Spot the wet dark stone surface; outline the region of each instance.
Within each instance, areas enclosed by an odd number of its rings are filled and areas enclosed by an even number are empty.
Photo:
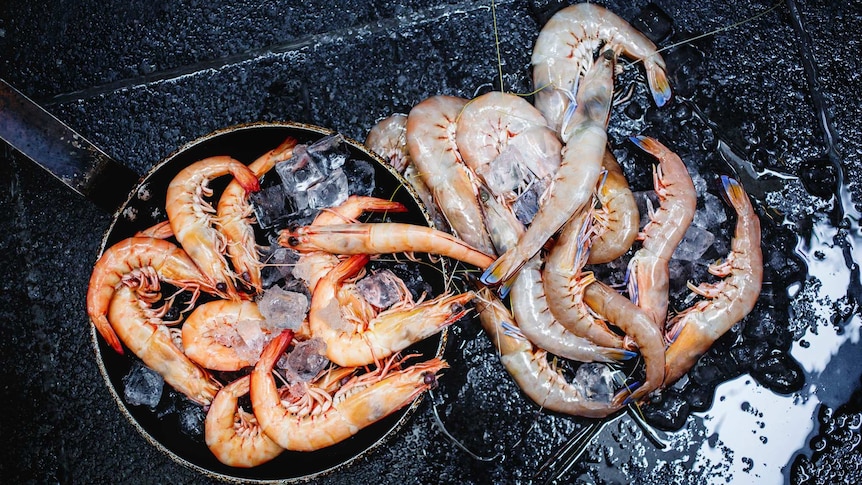
[[[310,2],[162,1],[136,5],[115,1],[30,2],[11,0],[0,3],[0,75],[104,150],[141,174],[182,145],[219,128],[254,121],[294,120],[324,126],[361,140],[375,121],[438,93],[468,97],[499,87],[491,9],[484,3],[449,1]],[[2,284],[0,363],[4,372],[0,475],[6,483],[211,483],[214,479],[178,464],[149,443],[121,413],[101,377],[92,350],[84,300],[89,276],[111,217],[3,144],[0,148],[0,280]],[[665,139],[704,174],[732,172],[739,169],[714,153],[702,160],[687,156],[715,149],[718,137],[755,167],[800,177],[802,181],[764,178],[745,186],[758,201],[761,219],[777,211],[776,227],[785,228],[784,215],[801,234],[811,236],[811,216],[829,209],[819,205],[834,189],[829,167],[805,161],[823,157],[821,138],[786,8],[779,7],[750,24],[665,51],[676,97],[666,109],[656,109],[638,81],[633,102],[615,109],[632,124],[613,128],[611,142],[623,149],[631,128],[648,124],[649,134]],[[585,421],[540,412],[509,379],[478,324],[467,320],[453,329],[446,355],[452,367],[441,381],[438,406],[450,431],[481,455],[505,454],[505,458],[481,463],[457,448],[436,428],[428,399],[399,434],[347,468],[318,479],[315,483],[528,483],[536,468]],[[804,263],[793,258],[794,239],[764,225],[773,245],[761,304],[752,316],[719,343],[694,370],[698,382],[668,394],[664,409],[667,429],[694,429],[694,420],[680,421],[686,407],[706,412],[715,399],[716,383],[750,371],[758,381],[771,379],[778,393],[799,389],[798,366],[785,351],[807,332],[859,331],[842,326],[860,309],[847,299],[835,300],[832,324],[810,308],[820,282],[804,279]],[[862,89],[858,2],[798,1],[810,33],[846,173],[857,207],[862,199],[862,128],[857,95]],[[617,448],[598,446],[566,477],[601,483],[710,483],[721,479],[726,464],[693,470],[684,449],[656,453],[642,436],[628,443],[631,433],[616,421],[602,435]],[[789,475],[795,483],[860,482],[858,381],[851,399],[822,405],[810,442],[795,455]],[[730,24],[770,8],[772,2],[659,1],[603,2],[624,18],[648,21],[662,46]],[[500,1],[496,8],[505,89],[523,93],[533,90],[528,68],[532,46],[543,22],[566,1]],[[788,303],[785,289],[795,281],[804,288]],[[643,177],[632,186],[649,187],[649,167],[637,167]],[[719,193],[714,182],[704,175],[709,191]],[[839,381],[844,374],[831,369],[826,374]],[[636,78],[641,71],[630,68],[624,76]],[[775,469],[792,463],[769,463]]]

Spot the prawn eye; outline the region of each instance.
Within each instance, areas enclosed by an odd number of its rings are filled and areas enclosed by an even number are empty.
[[[432,387],[432,388],[436,388],[437,386],[437,381],[436,376],[434,373],[430,372],[427,372],[423,373],[423,382],[424,384]]]
[[[288,244],[291,246],[296,246],[300,244],[299,240],[298,238],[294,236],[290,236],[288,239]]]
[[[606,60],[614,60],[615,55],[613,49],[607,49],[602,53],[602,57]]]
[[[226,291],[227,289],[228,288],[226,283],[224,282],[218,282],[215,287],[217,291],[222,292]]]
[[[487,202],[488,201],[490,197],[488,193],[484,190],[480,190],[480,198],[483,202]]]

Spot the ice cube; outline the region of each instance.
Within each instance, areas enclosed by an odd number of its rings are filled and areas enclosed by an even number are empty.
[[[262,260],[262,267],[261,271],[263,288],[267,289],[272,287],[279,281],[287,277],[290,277],[294,266],[299,258],[299,253],[292,249],[273,244],[268,252],[263,255]]]
[[[297,342],[293,348],[284,358],[279,361],[279,368],[283,369],[285,376],[289,382],[294,383],[303,381],[307,382],[313,379],[329,364],[329,360],[325,356],[326,345],[322,340],[315,338]]]
[[[241,338],[232,346],[238,357],[251,363],[256,363],[259,358],[264,346],[268,343],[269,338],[269,334],[265,332],[262,326],[264,322],[260,320],[244,319],[237,322],[235,326],[235,332]]]
[[[124,391],[124,398],[128,404],[136,406],[146,406],[153,410],[157,407],[161,399],[164,385],[164,380],[158,373],[144,365],[138,361],[134,361],[128,374],[123,377]]]
[[[519,196],[511,206],[517,219],[524,224],[529,224],[535,216],[539,209],[541,198],[547,187],[548,182],[545,180],[536,180],[530,187],[530,188]]]
[[[310,187],[324,179],[326,172],[326,167],[320,167],[318,162],[310,155],[304,147],[300,145],[295,150],[291,159],[278,163],[275,167],[278,174],[281,178],[286,192],[290,194],[307,190]]]
[[[712,246],[715,236],[710,232],[697,226],[691,225],[687,230],[682,240],[674,252],[672,258],[688,261],[696,261]]]
[[[374,166],[367,161],[355,159],[351,159],[344,165],[343,170],[347,177],[350,194],[365,196],[371,196],[376,187],[375,170]]]
[[[181,432],[197,441],[203,442],[204,432],[204,426],[206,415],[202,406],[187,402],[182,405],[178,411],[178,424]]]
[[[266,320],[266,328],[273,330],[289,329],[298,330],[309,309],[309,301],[306,295],[297,292],[287,291],[277,286],[273,286],[265,291],[261,299],[258,303],[259,310]]]
[[[331,173],[330,176],[309,188],[307,192],[309,209],[318,209],[337,206],[347,200],[349,194],[348,189],[348,180],[343,170],[340,168]]]
[[[350,153],[345,143],[344,137],[340,134],[334,134],[322,138],[307,147],[307,152],[317,163],[319,167],[325,167],[325,172],[333,171],[343,166],[349,158]]]
[[[522,161],[524,157],[516,146],[512,145],[508,145],[490,164],[480,166],[477,171],[493,194],[496,195],[511,198],[518,187],[520,187],[527,177],[525,175],[522,169]]]
[[[578,367],[573,382],[580,386],[587,400],[591,401],[606,402],[610,402],[613,397],[615,392],[614,373],[607,365],[599,363],[585,363]]]
[[[362,279],[355,284],[357,288],[364,299],[378,310],[386,309],[399,302],[405,298],[407,290],[403,281],[390,270],[387,269],[377,272]]]
[[[694,215],[693,225],[705,229],[714,229],[726,221],[727,217],[722,200],[719,197],[707,192],[703,194],[703,209],[699,209]]]
[[[296,203],[285,191],[283,186],[279,185],[275,185],[250,194],[249,199],[253,210],[259,225],[265,229],[273,227],[282,219],[298,210]]]

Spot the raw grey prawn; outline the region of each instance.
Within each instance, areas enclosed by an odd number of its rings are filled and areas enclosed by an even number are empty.
[[[596,318],[584,301],[583,296],[584,291],[595,279],[591,273],[582,272],[590,251],[590,240],[593,235],[593,209],[580,213],[570,220],[563,228],[557,240],[548,255],[542,274],[542,281],[548,307],[552,315],[568,330],[577,336],[585,338],[598,345],[619,348],[623,347],[623,339],[609,328],[603,320]]]
[[[420,252],[445,256],[470,264],[479,268],[486,268],[494,261],[492,257],[472,247],[465,242],[449,234],[429,227],[400,223],[356,223],[319,226],[314,225],[284,230],[279,234],[279,244],[301,252],[322,251],[340,255],[405,253]]]
[[[407,180],[421,200],[435,228],[448,231],[449,227],[444,216],[438,207],[429,188],[424,181],[410,155],[407,143],[407,122],[408,116],[403,114],[394,114],[376,123],[369,132],[364,144],[386,161]]]
[[[246,300],[216,300],[197,306],[187,318],[182,327],[182,343],[185,354],[193,361],[207,369],[221,371],[236,371],[255,364],[256,359],[238,352],[237,348],[245,345],[238,331],[239,323],[246,320],[263,323],[266,319],[261,315],[256,303]]]
[[[148,367],[161,375],[166,383],[195,402],[205,406],[210,404],[220,386],[207,372],[188,358],[175,344],[169,330],[159,318],[159,313],[150,308],[150,297],[141,297],[142,293],[151,296],[158,293],[157,281],[128,282],[117,290],[110,304],[108,317],[120,340]]]
[[[218,391],[207,412],[205,422],[205,441],[210,450],[220,462],[232,467],[249,468],[268,462],[282,453],[284,449],[268,437],[261,429],[254,414],[244,410],[239,406],[238,399],[250,392],[250,376],[246,375],[229,384]]]
[[[132,237],[121,241],[106,249],[94,266],[89,283],[87,297],[87,311],[96,329],[112,349],[123,355],[123,348],[112,327],[108,315],[110,303],[117,289],[122,285],[124,280],[134,276],[135,272],[148,268],[152,269],[162,281],[197,294],[200,289],[212,293],[216,292],[214,284],[203,274],[184,251],[171,242],[151,237]]]
[[[642,248],[638,250],[629,262],[629,297],[650,316],[657,328],[662,330],[667,318],[668,296],[670,283],[669,262],[674,252],[692,221],[696,210],[696,192],[690,176],[680,157],[656,140],[645,136],[630,137],[634,144],[657,158],[660,163],[654,168],[653,175],[655,189],[660,201],[659,210],[649,212],[650,219],[639,236],[642,240]]]
[[[349,304],[339,294],[340,287],[345,280],[357,274],[369,260],[368,255],[355,255],[340,263],[320,280],[314,290],[308,317],[311,336],[323,340],[326,344],[326,356],[333,362],[341,366],[350,367],[369,365],[380,361],[419,341],[437,333],[467,314],[467,305],[475,296],[470,292],[454,295],[442,295],[432,300],[414,304],[410,300],[403,305],[397,305],[380,313],[367,311],[370,306]]]
[[[208,186],[211,179],[231,173],[246,193],[259,190],[259,182],[257,177],[245,164],[226,156],[217,156],[201,160],[190,165],[179,172],[169,184],[167,191],[165,208],[174,234],[179,243],[205,275],[213,281],[221,296],[231,299],[239,299],[234,280],[234,274],[229,267],[224,254],[227,246],[224,235],[216,228],[216,211],[204,198],[212,195],[212,191]]]
[[[613,93],[613,78],[614,55],[612,50],[606,50],[592,67],[579,87],[578,95],[579,105],[574,114],[572,128],[563,139],[566,143],[561,164],[543,198],[537,213],[516,246],[512,247],[497,259],[482,275],[481,281],[488,285],[503,284],[502,295],[508,291],[508,283],[523,265],[538,252],[551,236],[579,211],[584,209],[592,198],[602,170],[602,160],[606,149],[607,139],[606,130]]]
[[[541,261],[537,255],[526,263],[522,272],[514,278],[510,303],[515,317],[523,334],[535,345],[559,356],[581,361],[611,362],[632,357],[635,353],[622,349],[599,346],[588,340],[569,331],[551,314],[542,281]],[[511,213],[508,208],[492,197],[482,196],[484,212],[492,217],[487,219],[494,222],[494,229],[491,233],[499,250],[505,251],[517,243],[524,230],[523,225]]]
[[[597,316],[620,328],[626,335],[630,339],[636,343],[645,365],[645,380],[634,390],[627,387],[618,393],[614,398],[614,402],[624,404],[638,401],[660,386],[664,378],[665,372],[664,338],[662,332],[654,326],[649,316],[627,298],[603,283],[590,278],[594,280],[584,288],[583,300]]]
[[[610,262],[625,254],[632,246],[638,235],[640,216],[636,201],[623,172],[609,147],[605,152],[602,162],[606,173],[602,178],[596,193],[601,207],[593,212],[596,219],[595,235],[593,236],[587,264],[598,264]]]
[[[260,293],[262,289],[260,257],[252,225],[252,207],[248,200],[248,190],[236,178],[228,184],[217,203],[217,229],[224,235],[227,252],[232,262],[234,271],[245,285],[256,293]],[[290,159],[297,141],[294,137],[288,137],[277,147],[269,151],[247,166],[259,180],[279,162]]]
[[[666,73],[665,64],[654,43],[624,20],[601,6],[589,3],[581,3],[561,9],[544,25],[536,41],[532,55],[534,89],[538,90],[535,96],[535,105],[557,132],[564,134],[567,112],[571,112],[570,101],[574,99],[584,75],[593,63],[594,52],[598,49],[612,49],[617,56],[621,55],[644,63],[648,82],[656,106],[664,106],[672,95]]]
[[[495,195],[507,201],[514,201],[527,186],[537,180],[549,180],[560,166],[561,143],[540,112],[521,96],[493,91],[473,99],[464,107],[457,124],[456,139],[458,148],[466,164],[485,184]]]
[[[535,346],[521,333],[515,320],[509,311],[491,291],[484,287],[477,298],[480,323],[499,352],[501,362],[523,392],[532,400],[544,409],[573,415],[596,418],[604,417],[622,408],[607,395],[608,400],[601,400],[589,395],[588,389],[579,382],[569,382],[555,369],[549,364],[546,351]]]
[[[440,95],[428,98],[412,108],[407,118],[407,144],[411,158],[423,180],[430,190],[436,203],[455,235],[471,246],[486,254],[493,253],[493,246],[484,228],[476,190],[469,170],[464,164],[456,144],[456,120],[468,101],[461,98]]]
[[[437,358],[415,364],[402,370],[393,360],[373,372],[353,378],[333,393],[310,384],[316,397],[310,400],[306,409],[294,410],[287,407],[282,401],[272,373],[273,366],[290,344],[293,335],[288,329],[268,344],[251,374],[251,396],[254,412],[264,432],[283,448],[299,451],[313,451],[341,442],[368,426],[406,406],[422,393],[436,385],[437,373],[447,367],[443,361]]]
[[[752,310],[760,294],[763,276],[763,261],[760,222],[745,191],[738,181],[723,175],[721,181],[727,199],[736,211],[737,220],[730,252],[724,262],[710,265],[709,272],[724,279],[716,283],[703,283],[691,289],[696,293],[707,298],[680,313],[668,322],[668,339],[671,343],[666,352],[666,373],[663,386],[668,387],[685,374],[711,346],[720,337]]]

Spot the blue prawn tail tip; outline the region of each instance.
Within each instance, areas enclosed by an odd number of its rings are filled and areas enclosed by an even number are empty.
[[[612,348],[604,348],[600,351],[603,355],[617,362],[630,360],[631,359],[638,355],[638,353],[634,351],[624,349]]]
[[[640,149],[644,151],[648,151],[644,144],[647,137],[646,137],[642,135],[633,135],[635,136],[630,136],[629,139],[632,143]]]
[[[635,391],[641,386],[641,382],[634,382],[634,383],[625,385],[625,386],[615,394],[612,400],[613,403],[618,403],[620,407],[626,406],[632,403],[633,401],[632,397]]]
[[[741,184],[736,180],[726,175],[721,175],[721,181],[724,195],[726,199],[732,206],[736,207],[742,198],[746,197],[746,194]]]
[[[648,69],[647,75],[651,93],[654,100],[657,106],[660,107],[664,106],[670,99],[672,95],[670,84],[664,69]]]

